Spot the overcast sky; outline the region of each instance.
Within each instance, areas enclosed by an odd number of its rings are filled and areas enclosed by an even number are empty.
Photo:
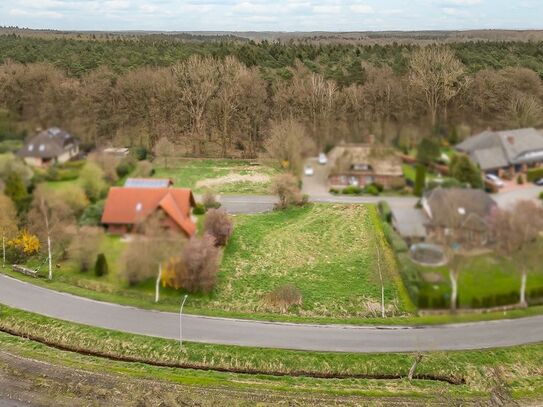
[[[0,25],[39,28],[79,30],[145,30],[190,31],[198,30],[217,31],[329,31],[468,29],[482,28],[521,29],[543,29],[543,0],[311,0],[0,0]]]

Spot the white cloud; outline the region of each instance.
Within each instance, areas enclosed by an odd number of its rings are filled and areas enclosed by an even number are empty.
[[[18,9],[12,9],[8,12],[10,16],[19,17],[34,17],[49,18],[58,19],[63,17],[65,16],[61,13],[52,11],[36,11],[30,12],[26,10]]]
[[[342,7],[338,5],[317,5],[312,7],[313,12],[319,14],[340,14],[342,11]]]
[[[350,6],[350,10],[357,13],[364,14],[370,14],[374,12],[374,8],[372,6],[365,4],[354,4]]]

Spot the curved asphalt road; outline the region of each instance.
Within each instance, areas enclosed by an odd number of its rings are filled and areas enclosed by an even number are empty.
[[[196,342],[261,347],[321,351],[354,352],[402,352],[444,350],[459,350],[511,346],[530,343],[543,342],[543,316],[520,319],[426,327],[387,327],[320,325],[277,323],[183,315],[183,340]],[[9,306],[64,320],[136,334],[175,339],[179,339],[179,314],[145,310],[96,301],[57,292],[20,281],[0,274],[0,302]]]

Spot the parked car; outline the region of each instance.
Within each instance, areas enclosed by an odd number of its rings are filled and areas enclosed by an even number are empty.
[[[486,174],[485,176],[485,180],[495,185],[499,188],[503,188],[505,185],[505,183],[497,176],[493,174]]]
[[[313,176],[314,174],[314,170],[312,166],[308,165],[304,167],[304,174],[307,176]]]
[[[318,159],[318,163],[321,165],[326,165],[328,161],[326,154],[322,153],[320,153]]]
[[[535,180],[535,184],[539,186],[543,186],[543,178],[540,179],[536,181]]]

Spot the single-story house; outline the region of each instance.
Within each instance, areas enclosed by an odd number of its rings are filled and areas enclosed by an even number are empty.
[[[65,131],[55,127],[40,132],[26,141],[24,146],[17,153],[28,165],[38,167],[58,163],[63,163],[75,157],[79,154],[79,142],[70,134]]]
[[[484,172],[502,176],[514,177],[516,173],[523,172],[528,168],[543,165],[543,133],[533,128],[522,129],[503,131],[485,131],[479,134],[469,138],[456,146],[457,150],[468,155]]]
[[[332,149],[328,155],[329,164],[331,168],[328,179],[331,187],[343,187],[349,185],[356,185],[362,187],[375,183],[381,184],[386,188],[399,188],[405,186],[405,181],[403,177],[402,164],[401,158],[396,154],[392,148],[370,144],[340,144]]]
[[[483,246],[488,242],[489,234],[489,223],[497,207],[496,203],[484,190],[455,188],[445,189],[439,187],[424,194],[422,201],[422,207],[428,219],[426,226],[428,239],[440,242],[451,239],[461,243],[477,246]]]
[[[193,236],[196,230],[196,226],[191,217],[192,209],[195,205],[195,199],[190,189],[164,187],[160,188],[140,187],[112,187],[108,193],[101,222],[107,227],[108,232],[116,234],[137,233],[137,226],[153,214],[160,213],[164,215],[163,228],[180,233],[188,237]]]

